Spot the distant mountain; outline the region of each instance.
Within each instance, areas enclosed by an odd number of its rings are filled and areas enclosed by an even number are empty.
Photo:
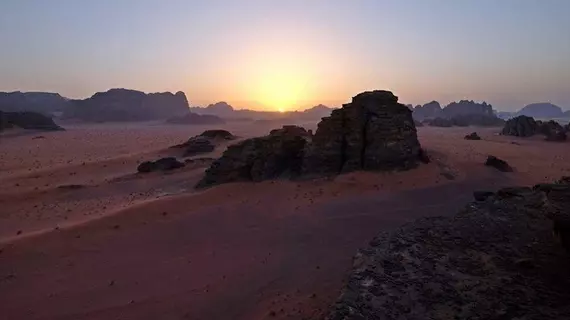
[[[458,102],[453,102],[446,106],[443,110],[446,117],[449,118],[466,115],[472,115],[474,114],[488,116],[494,116],[494,112],[491,105],[486,103],[487,102],[478,103],[471,100],[462,100]]]
[[[144,92],[126,89],[111,89],[107,91],[95,93],[92,97],[82,100],[72,100],[70,106],[64,110],[64,117],[78,119],[85,121],[95,122],[116,121],[143,121],[159,119],[166,119],[175,116],[183,115],[189,112],[189,107],[187,99],[184,93],[180,91],[175,94],[169,92],[144,94]]]
[[[25,111],[36,112],[51,116],[55,113],[64,111],[70,104],[69,99],[63,97],[57,93],[39,92],[21,92],[18,91],[14,92],[0,92],[0,110],[7,112],[21,112]]]
[[[418,105],[413,110],[413,115],[414,119],[421,121],[427,119],[432,119],[436,118],[443,117],[443,110],[440,104],[436,100],[431,102],[427,103],[422,106]]]
[[[60,131],[65,130],[56,124],[55,124],[51,117],[45,115],[40,113],[27,111],[21,112],[6,112],[0,111],[0,131],[16,128],[36,130],[55,131]]]
[[[319,120],[323,117],[330,115],[332,108],[323,105],[319,105],[302,111],[281,112],[263,111],[258,111],[246,109],[234,109],[232,106],[225,102],[219,102],[217,103],[208,105],[207,107],[191,107],[190,110],[198,114],[207,115],[213,115],[230,120],[237,119],[265,120],[278,119],[309,120]]]
[[[521,109],[516,115],[523,115],[535,118],[558,118],[565,117],[565,114],[560,107],[550,103],[534,103],[526,106]]]
[[[167,123],[178,124],[204,125],[223,124],[226,122],[223,119],[217,116],[213,115],[202,115],[192,112],[188,112],[186,115],[178,116],[167,119]]]

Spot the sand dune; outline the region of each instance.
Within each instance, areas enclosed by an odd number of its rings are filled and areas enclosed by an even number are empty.
[[[520,139],[495,135],[496,129],[477,129],[483,141],[466,141],[462,138],[474,128],[419,128],[419,139],[432,158],[432,162],[410,171],[393,173],[352,173],[329,179],[228,184],[197,192],[192,187],[204,172],[205,164],[194,165],[168,173],[135,174],[138,162],[172,154],[168,148],[208,128],[149,124],[73,125],[65,132],[45,133],[45,139],[32,140],[33,134],[8,137],[0,141],[0,224],[0,293],[4,318],[10,319],[212,319],[319,318],[337,297],[354,252],[382,230],[389,230],[418,217],[453,214],[470,200],[473,189],[491,189],[514,184],[531,184],[558,178],[570,171],[568,143],[553,143],[535,139]],[[266,133],[275,126],[235,123],[220,127],[244,138]],[[516,169],[514,173],[500,173],[482,165],[488,153],[506,160]],[[219,156],[223,147],[205,156]],[[59,188],[71,184],[84,187]]]

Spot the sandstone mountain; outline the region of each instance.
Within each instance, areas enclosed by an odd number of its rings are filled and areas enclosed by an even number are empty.
[[[521,109],[517,114],[542,119],[558,118],[565,117],[564,113],[560,107],[550,103],[534,103],[526,106]]]
[[[188,102],[184,93],[180,92],[173,94],[169,92],[146,94],[140,91],[124,89],[112,89],[105,92],[100,92],[96,93],[90,98],[82,100],[72,100],[72,105],[65,110],[64,117],[96,122],[115,121],[143,121],[159,119],[164,119],[188,113],[189,109]]]
[[[203,107],[191,107],[190,110],[195,113],[205,115],[214,115],[229,120],[239,119],[262,120],[284,119],[289,120],[319,120],[323,117],[330,115],[333,108],[328,107],[321,104],[302,111],[277,112],[267,111],[260,111],[245,109],[234,109],[234,107],[223,101]]]
[[[56,93],[40,92],[18,92],[0,92],[0,110],[7,112],[21,112],[25,111],[36,112],[46,115],[52,115],[59,112],[63,112],[68,107],[70,103],[68,99]]]

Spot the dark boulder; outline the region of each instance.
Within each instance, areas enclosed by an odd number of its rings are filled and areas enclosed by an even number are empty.
[[[464,139],[469,140],[481,140],[481,137],[475,132],[473,132],[469,134],[464,137]]]
[[[487,161],[486,159],[485,165],[488,166],[493,167],[500,171],[505,172],[512,172],[513,168],[505,161],[494,156],[488,156]]]
[[[528,137],[532,136],[537,133],[538,133],[539,129],[539,125],[533,118],[522,115],[511,119],[506,122],[502,130],[501,134],[504,135],[522,137]]]
[[[60,131],[64,130],[63,128],[54,123],[54,121],[49,117],[39,113],[33,112],[6,112],[0,111],[0,131],[7,129],[14,128],[18,128],[34,130],[55,131]]]
[[[206,171],[204,178],[197,184],[197,188],[202,188],[218,184],[240,181],[259,181],[276,178],[297,176],[300,172],[308,133],[302,128],[285,127],[280,130],[273,130],[271,134],[265,136],[248,139],[228,147],[221,157],[215,161]]]
[[[303,161],[303,174],[310,175],[327,175],[358,170],[379,170],[408,169],[417,166],[420,146],[411,112],[405,105],[398,103],[398,98],[388,91],[373,91],[362,93],[354,97],[351,103],[345,104],[342,108],[333,110],[330,116],[322,119],[305,153],[305,157]]]
[[[538,130],[540,133],[545,135],[547,141],[556,141],[560,142],[562,141],[566,141],[567,137],[565,128],[561,125],[555,121],[551,120],[549,121],[541,123]]]
[[[184,163],[180,162],[174,157],[166,157],[155,161],[147,161],[142,163],[138,166],[137,171],[141,173],[145,173],[157,171],[168,171],[184,167]]]
[[[488,191],[475,191],[474,193],[473,191],[473,196],[476,201],[484,201],[490,197],[494,195],[494,192]]]
[[[207,130],[200,134],[200,136],[208,138],[217,139],[221,139],[230,140],[235,139],[235,136],[228,131],[227,130],[217,129],[213,129],[211,130]]]
[[[201,136],[197,136],[190,139],[183,145],[185,149],[183,155],[184,157],[193,156],[198,154],[212,152],[215,148],[215,144],[209,139],[205,137]]]

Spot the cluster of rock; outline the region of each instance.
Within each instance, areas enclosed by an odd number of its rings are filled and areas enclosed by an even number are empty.
[[[356,170],[380,170],[409,169],[416,166],[422,154],[411,112],[406,106],[398,103],[398,98],[388,91],[372,91],[362,93],[354,97],[351,103],[345,104],[342,108],[333,110],[330,116],[322,119],[314,135],[299,127],[287,126],[282,129],[273,131],[267,136],[250,139],[229,147],[220,159],[213,163],[197,187],[204,187],[220,183],[243,180],[256,181],[285,176],[333,175]]]
[[[146,94],[140,91],[124,89],[112,89],[105,92],[98,92],[88,99],[71,101],[72,105],[66,109],[63,116],[67,118],[79,119],[85,121],[99,122],[110,121],[143,121],[159,119],[164,119],[188,113],[189,109],[188,102],[184,93],[180,92],[173,94],[169,92]]]
[[[184,163],[180,162],[174,157],[167,157],[154,161],[146,161],[140,164],[136,170],[140,173],[146,173],[158,171],[168,171],[184,167]]]
[[[31,129],[35,130],[56,131],[60,131],[64,130],[63,128],[54,123],[53,119],[47,116],[40,113],[32,112],[6,112],[0,111],[0,131],[13,128]]]
[[[566,132],[568,131],[567,128],[552,120],[544,122],[538,121],[531,117],[521,115],[507,121],[501,132],[502,135],[522,137],[529,137],[538,134],[544,134],[547,141],[565,141],[567,137]]]
[[[216,129],[214,130],[207,130],[199,135],[190,138],[185,142],[181,144],[173,146],[172,148],[183,149],[183,156],[186,157],[193,156],[198,154],[212,152],[215,148],[217,142],[225,140],[232,140],[236,138],[228,130],[222,130]]]
[[[188,112],[187,114],[180,116],[173,117],[166,120],[167,123],[176,124],[204,125],[214,125],[225,124],[225,121],[221,118],[217,116],[213,115],[202,115],[191,112]]]
[[[454,217],[437,217],[420,219],[393,232],[381,234],[370,242],[369,247],[358,252],[348,283],[328,318],[332,320],[369,319],[440,319],[570,319],[570,309],[567,303],[570,299],[570,260],[564,248],[570,249],[570,225],[568,217],[570,206],[570,186],[561,184],[537,185],[533,188],[519,187],[502,189],[497,192],[479,192],[475,195],[479,201],[471,203]],[[562,245],[553,239],[553,221],[555,234],[560,238]]]
[[[248,139],[234,145],[229,146],[220,158],[213,162],[211,166],[206,171],[204,178],[198,183],[197,188],[205,187],[216,184],[240,181],[259,181],[276,178],[300,175],[304,149],[308,141],[309,133],[302,128],[291,126],[286,126],[279,130],[274,130],[267,136]]]

